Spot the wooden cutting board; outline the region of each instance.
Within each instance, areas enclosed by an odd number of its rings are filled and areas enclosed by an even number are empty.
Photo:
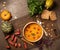
[[[28,15],[26,14],[28,14],[27,1],[28,0],[18,0],[20,1],[14,0],[9,0],[11,1],[7,0],[0,0],[0,10],[1,10],[5,9],[2,5],[3,5],[3,2],[6,2],[6,8],[7,9],[11,12],[12,16],[12,21],[11,19],[13,26],[14,24],[14,28],[16,28],[14,29],[21,28],[21,30],[22,30],[25,24],[32,21],[37,21]],[[60,32],[60,0],[55,0],[57,5],[56,8],[52,9],[57,13],[58,20],[54,22],[49,21],[45,20],[40,20],[44,22],[46,27],[48,26],[45,24],[49,24],[49,25],[53,23],[54,25],[54,27],[52,27],[57,29],[57,34],[59,34]],[[6,40],[3,38],[5,38],[4,33],[3,34],[0,27],[0,50],[7,50],[5,47],[7,44]],[[56,47],[49,48],[52,50],[57,50],[57,47],[59,50],[59,47],[58,47],[60,44],[60,43],[57,43],[56,41],[55,46]],[[12,49],[10,50],[26,50],[23,48],[15,48],[12,46],[11,45]],[[34,48],[36,46],[30,46],[29,44],[29,48]],[[0,20],[0,25],[1,23],[1,18]],[[18,19],[15,18],[16,16],[17,18]],[[56,40],[59,42],[60,42],[60,41]],[[50,27],[49,26],[49,28],[50,28]],[[46,31],[47,31],[47,30],[46,29]],[[19,41],[20,41],[20,40],[19,39]],[[54,48],[55,48],[56,49],[54,49]]]

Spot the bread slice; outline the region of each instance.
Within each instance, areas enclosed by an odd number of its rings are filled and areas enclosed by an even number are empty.
[[[50,20],[54,21],[57,20],[56,13],[53,11],[51,11],[50,18]]]
[[[42,13],[41,18],[44,19],[49,19],[49,17],[51,13],[50,11],[46,10],[45,9]]]

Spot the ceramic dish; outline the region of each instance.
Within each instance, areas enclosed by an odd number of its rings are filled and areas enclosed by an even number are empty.
[[[43,30],[41,25],[35,22],[30,22],[26,24],[23,29],[23,37],[30,42],[36,42],[40,40],[43,36]]]

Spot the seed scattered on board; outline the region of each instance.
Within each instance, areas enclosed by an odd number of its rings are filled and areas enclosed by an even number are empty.
[[[53,29],[50,30],[53,31]]]
[[[2,4],[3,8],[4,7],[6,6],[6,2],[4,1]]]
[[[44,28],[47,30],[48,30],[48,28]]]
[[[50,32],[50,30],[47,31]]]
[[[7,9],[5,6],[4,9]]]
[[[42,26],[45,27],[45,25]]]
[[[7,5],[5,4],[1,5],[4,7]]]
[[[5,0],[3,3],[6,4]]]
[[[51,35],[50,32],[49,35]]]
[[[44,24],[44,22],[41,23]]]
[[[54,24],[51,24],[51,26],[54,26]]]
[[[17,16],[15,16],[14,19],[17,19]]]

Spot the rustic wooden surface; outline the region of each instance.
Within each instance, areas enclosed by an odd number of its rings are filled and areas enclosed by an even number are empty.
[[[12,16],[12,22],[15,28],[15,25],[17,25],[16,23],[17,22],[21,22],[18,24],[21,24],[19,27],[24,28],[22,27],[28,22],[33,21],[33,19],[28,16],[25,16],[28,14],[27,1],[28,0],[0,0],[0,10],[1,10],[5,9],[5,7],[2,6],[4,1],[6,2],[6,8],[7,9],[11,12]],[[57,16],[58,20],[54,23],[56,23],[56,27],[59,34],[60,32],[60,0],[55,0],[57,5],[56,6],[54,9],[54,10],[57,14]],[[6,40],[3,38],[5,37],[1,30],[1,27],[0,29],[0,50],[7,50],[5,47],[7,44]],[[56,40],[53,45],[53,46],[50,47],[50,50],[60,50],[60,39],[58,40]],[[13,46],[11,50],[23,50],[25,49],[15,48]],[[0,20],[0,25],[1,23],[1,18]],[[16,26],[16,27],[17,29],[18,27]],[[20,19],[15,19],[18,18]],[[19,20],[20,20],[21,21],[19,21]],[[40,49],[39,48],[39,50],[40,50]]]

